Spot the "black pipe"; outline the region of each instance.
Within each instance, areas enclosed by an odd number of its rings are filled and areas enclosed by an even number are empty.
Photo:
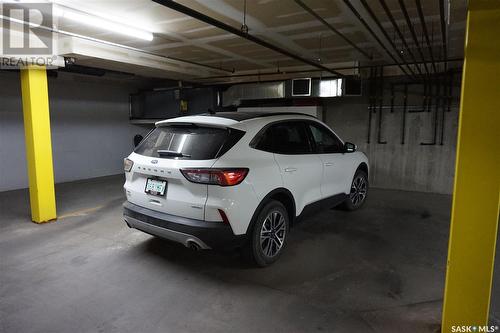
[[[195,80],[202,80],[219,79],[230,78],[245,77],[258,76],[294,74],[320,72],[323,70],[297,70],[295,71],[290,71],[276,72],[278,71],[260,73],[244,74],[217,76],[198,78]],[[373,65],[363,65],[361,66],[350,66],[331,68],[334,70],[339,70],[360,69],[364,69],[373,67]],[[448,59],[448,63],[451,62],[456,62],[458,61],[463,62],[463,58],[455,58],[451,59]],[[379,66],[387,67],[396,66],[401,66],[395,62],[390,64],[384,64]],[[417,64],[421,64],[422,62],[415,63],[411,62],[407,64],[413,65]],[[436,61],[439,62],[445,62],[444,61]]]
[[[395,84],[391,83],[391,100],[390,113],[393,113],[394,111],[394,102],[395,96],[394,85]]]
[[[441,113],[441,120],[440,141],[440,145],[443,145],[444,141],[445,123],[445,112],[446,104],[449,100],[446,95],[446,97],[444,97],[443,98],[441,105],[442,108]],[[448,89],[448,84],[450,84],[448,77],[445,77],[443,81],[444,82],[443,89],[443,97],[447,93]]]
[[[407,100],[408,90],[408,86],[406,83],[404,86],[404,100],[403,104],[402,123],[401,142],[402,146],[403,145],[405,144],[406,128],[406,116]]]
[[[414,42],[416,46],[422,61],[424,61],[424,67],[427,74],[428,76],[430,72],[425,61],[425,57],[419,43],[417,35],[410,18],[405,4],[403,0],[399,0],[400,7],[402,11],[412,36]]]
[[[382,127],[383,106],[384,86],[384,82],[383,67],[380,67],[380,71],[381,77],[380,75],[379,91],[380,95],[379,96],[379,107],[378,124],[377,143],[380,144],[387,144],[387,141],[382,141],[381,137]]]
[[[380,39],[366,22],[359,13],[352,5],[349,0],[343,0],[344,2],[351,11],[365,28],[369,31],[372,36],[389,56],[394,62],[402,71],[405,75],[410,76],[402,66],[396,59],[393,55],[382,42]]]
[[[386,0],[379,0],[379,2],[383,8],[387,16],[391,22],[396,32],[400,38],[404,46],[410,55],[410,56],[414,62],[417,62],[416,58],[411,50],[408,45],[406,41],[405,37],[402,33],[385,1]],[[422,74],[423,76],[422,70],[421,72],[420,66],[416,66],[417,70],[421,76]]]
[[[370,70],[369,92],[369,103],[368,112],[369,114],[368,123],[367,144],[370,144],[371,138],[371,133],[372,117],[373,97],[374,78],[376,69],[377,68],[371,67]]]
[[[425,80],[424,83],[423,90],[424,90],[423,94],[422,103],[422,111],[425,111],[426,104],[428,96],[427,97],[428,91],[428,80]]]
[[[408,86],[413,85],[419,85],[423,83],[417,82],[396,82],[391,84],[392,87],[402,85],[406,88],[406,95],[408,95]],[[408,109],[408,105],[407,104],[403,106],[407,111],[407,113],[422,113],[425,108],[425,104],[423,103],[421,109]],[[395,90],[395,93],[400,92],[404,94],[405,94],[405,88],[401,91]],[[392,104],[392,100],[390,108],[394,110],[394,106]],[[424,82],[424,89],[425,87],[425,80]],[[424,95],[425,97],[425,93],[424,91]],[[397,106],[398,108],[401,106]]]
[[[435,74],[437,71],[436,65],[434,61],[434,58],[431,45],[427,28],[425,21],[423,12],[421,2],[420,0],[415,0],[418,14],[424,34],[426,41],[429,54],[430,54],[432,66]]]
[[[443,55],[445,60],[446,62],[447,57],[447,45],[446,26],[444,8],[444,0],[439,0],[440,14],[441,31],[442,37]],[[447,63],[445,62],[444,67],[445,65],[445,72],[447,69]]]
[[[433,138],[431,142],[422,142],[419,144],[424,145],[436,145],[437,139],[438,120],[438,116],[440,103],[442,99],[439,95],[440,94],[441,82],[439,78],[440,77],[436,77],[437,80],[436,85],[436,94],[434,104],[434,123]]]
[[[406,61],[398,50],[396,46],[392,40],[371,8],[366,1],[367,0],[360,0],[362,5],[369,14],[372,19],[376,24],[385,37],[386,38],[396,54],[397,54],[402,61],[404,65],[406,65],[412,76],[416,77],[416,75],[412,68],[408,65]]]
[[[372,56],[349,39],[343,34],[324,19],[319,15],[312,9],[305,4],[302,0],[295,0],[296,3],[306,11],[313,16],[324,25],[330,29],[332,31],[339,36],[346,42],[370,60],[372,59]]]
[[[269,49],[301,62],[338,76],[343,77],[344,75],[328,68],[314,61],[307,59],[259,38],[244,32],[227,24],[183,5],[172,0],[152,0],[155,2],[166,7],[216,27],[248,40]]]
[[[434,87],[432,77],[429,81],[428,90],[427,101],[426,110],[424,111],[429,112],[431,112],[431,107],[433,100],[434,95],[433,94],[433,89]]]
[[[454,72],[450,72],[449,75],[449,88],[447,94],[448,92],[448,103],[447,112],[450,112],[451,110],[451,105],[453,97],[453,84]]]

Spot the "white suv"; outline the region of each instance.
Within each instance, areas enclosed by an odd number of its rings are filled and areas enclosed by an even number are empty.
[[[195,249],[226,248],[240,247],[257,265],[266,266],[278,258],[286,244],[290,227],[303,216],[324,207],[329,208],[342,203],[349,211],[358,208],[364,203],[367,194],[369,169],[367,157],[351,143],[343,143],[334,132],[323,123],[311,116],[294,113],[223,112],[221,113],[182,117],[158,122],[155,129],[148,134],[125,161],[126,181],[124,185],[127,200],[124,204],[124,218],[128,226],[150,234],[176,241]]]

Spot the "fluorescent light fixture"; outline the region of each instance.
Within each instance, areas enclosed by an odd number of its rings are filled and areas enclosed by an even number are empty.
[[[99,17],[95,15],[89,14],[83,12],[57,6],[54,10],[54,14],[59,17],[63,18],[83,24],[95,27],[113,32],[120,34],[137,38],[149,41],[153,41],[153,33],[146,31],[113,21]]]

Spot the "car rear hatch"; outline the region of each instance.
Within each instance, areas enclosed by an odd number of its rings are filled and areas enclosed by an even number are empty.
[[[158,127],[145,138],[129,158],[134,162],[131,171],[126,173],[126,178],[125,188],[128,201],[137,205],[154,210],[182,217],[203,220],[205,205],[207,199],[208,185],[189,182],[179,170],[187,168],[210,168],[221,155],[232,147],[244,133],[230,128],[218,127],[188,123],[170,123]]]

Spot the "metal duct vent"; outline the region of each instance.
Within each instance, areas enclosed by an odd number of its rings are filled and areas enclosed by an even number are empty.
[[[223,92],[223,106],[239,105],[241,100],[246,99],[258,99],[281,98],[285,98],[285,86],[284,82],[266,82],[268,83],[243,84],[232,86]]]

